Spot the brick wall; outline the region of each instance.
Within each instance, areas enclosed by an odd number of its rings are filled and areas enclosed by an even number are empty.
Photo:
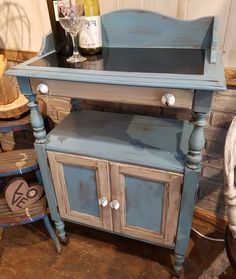
[[[236,90],[229,90],[220,93],[216,92],[214,95],[212,107],[212,111],[209,118],[209,123],[205,130],[206,143],[203,158],[203,164],[201,180],[200,182],[197,206],[219,214],[220,215],[225,215],[226,209],[224,202],[223,159],[224,143],[227,131],[232,120],[236,113]]]

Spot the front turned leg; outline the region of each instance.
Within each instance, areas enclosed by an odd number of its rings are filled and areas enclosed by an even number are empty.
[[[67,243],[68,241],[68,236],[66,234],[65,230],[65,226],[64,222],[60,220],[61,221],[55,221],[55,226],[57,230],[57,232],[61,242]]]
[[[179,275],[181,271],[189,241],[191,229],[194,208],[197,192],[199,180],[200,172],[201,169],[200,164],[202,156],[202,150],[204,146],[205,141],[204,136],[204,127],[207,123],[206,118],[207,114],[203,113],[193,112],[193,130],[189,140],[189,148],[186,162],[183,187],[181,199],[180,213],[179,217],[179,221],[176,240],[176,244],[175,249],[176,259],[174,267],[174,274]]]
[[[35,149],[37,156],[37,158],[40,168],[41,175],[38,178],[43,181],[45,191],[47,198],[48,204],[50,208],[51,217],[55,222],[59,237],[62,242],[67,242],[66,234],[64,228],[64,223],[61,219],[58,211],[56,199],[52,180],[51,175],[48,164],[47,158],[47,154],[45,148],[45,144],[47,140],[47,136],[42,116],[39,111],[38,106],[36,102],[36,95],[32,91],[30,83],[28,78],[24,77],[18,77],[18,82],[20,89],[28,99],[29,101],[28,105],[30,109],[31,121],[35,139]]]
[[[174,274],[172,274],[176,277],[179,277],[181,271],[185,258],[185,256],[180,254],[175,253],[175,257],[174,270]]]

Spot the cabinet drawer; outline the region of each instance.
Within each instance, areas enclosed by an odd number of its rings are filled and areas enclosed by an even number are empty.
[[[165,106],[162,101],[162,97],[166,94],[171,94],[175,96],[175,101],[172,107],[180,108],[184,108],[191,109],[192,105],[193,93],[191,90],[160,88],[145,87],[125,86],[104,84],[86,83],[68,81],[39,79],[35,78],[30,78],[31,87],[34,93],[40,93],[39,87],[40,83],[46,85],[44,93],[48,87],[48,92],[43,94],[49,94],[53,96],[62,96],[78,98],[90,100],[115,102],[131,104],[154,106]]]

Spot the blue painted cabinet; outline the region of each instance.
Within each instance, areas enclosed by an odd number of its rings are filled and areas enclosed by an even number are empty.
[[[7,74],[17,76],[21,92],[28,98],[31,112],[31,122],[36,140],[35,147],[51,214],[61,239],[65,240],[64,220],[72,221],[166,246],[175,250],[174,273],[179,275],[183,264],[190,234],[194,206],[201,168],[202,149],[204,148],[204,127],[207,123],[207,115],[210,111],[213,91],[225,89],[224,70],[218,44],[218,25],[215,17],[208,17],[187,21],[171,18],[152,12],[136,10],[122,10],[102,15],[103,52],[98,61],[100,67],[88,68],[87,64],[69,65],[64,58],[55,52],[52,33],[45,37],[40,53],[35,57],[8,70]],[[161,107],[185,108],[192,111],[192,121],[177,120],[142,116],[89,111],[72,113],[47,135],[43,121],[36,104],[36,94],[71,97],[73,105],[76,98],[81,99]]]
[[[141,239],[153,243],[157,243],[174,248],[180,209],[181,194],[183,183],[184,164],[183,157],[187,150],[184,143],[187,136],[191,133],[193,125],[181,120],[161,119],[143,116],[91,111],[71,112],[48,136],[48,141],[45,146],[50,165],[50,169],[53,180],[53,185],[60,214],[63,219],[107,230],[130,237]],[[175,159],[178,164],[171,164]],[[171,138],[167,141],[167,136]]]

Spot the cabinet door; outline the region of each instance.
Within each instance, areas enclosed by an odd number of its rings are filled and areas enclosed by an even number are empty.
[[[58,205],[60,214],[65,219],[70,220],[92,226],[112,230],[111,208],[108,203],[110,200],[110,190],[108,168],[108,164],[106,161],[98,160],[80,156],[47,151],[48,155]]]
[[[113,209],[113,226],[115,231],[141,239],[145,239],[155,243],[160,243],[164,245],[173,246],[177,227],[182,179],[182,175],[135,166],[120,164],[111,164],[111,175],[112,199],[115,206]]]

